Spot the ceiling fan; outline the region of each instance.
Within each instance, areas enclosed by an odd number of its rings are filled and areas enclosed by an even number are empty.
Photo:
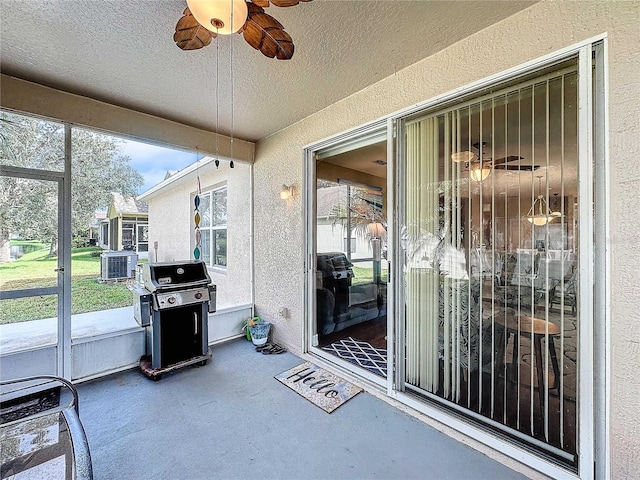
[[[510,162],[519,161],[524,159],[524,157],[512,155],[495,159],[486,155],[483,151],[488,142],[478,142],[471,145],[479,152],[477,154],[473,152],[469,151],[456,152],[451,155],[452,160],[459,163],[464,162],[469,170],[471,178],[476,181],[484,180],[489,174],[492,168],[506,170],[533,171],[539,169],[540,165],[534,165],[510,164]]]
[[[192,50],[199,49],[210,44],[212,39],[221,34],[241,33],[248,44],[268,57],[283,60],[291,59],[294,53],[294,46],[292,38],[284,29],[283,25],[263,10],[272,4],[279,7],[289,7],[297,5],[301,2],[309,2],[313,0],[253,0],[249,1],[239,0],[186,0],[187,6],[177,24],[173,39],[178,47],[184,50]]]

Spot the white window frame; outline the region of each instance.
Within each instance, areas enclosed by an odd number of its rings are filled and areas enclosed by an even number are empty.
[[[148,226],[148,221],[136,221],[136,237],[135,235],[136,241],[136,252],[140,252],[147,253],[149,244],[148,237],[149,237],[148,232],[149,224]],[[146,227],[147,229],[147,240],[141,240],[140,229]],[[147,250],[140,250],[140,245],[147,245]]]
[[[225,198],[228,202],[228,192],[226,184],[224,186],[213,188],[200,195],[202,197],[208,196],[210,208],[208,212],[209,216],[209,226],[203,226],[201,221],[200,232],[209,231],[209,253],[210,257],[208,261],[205,260],[203,254],[203,259],[208,266],[215,269],[226,271],[228,265],[228,245],[226,250],[227,254],[224,256],[227,260],[225,265],[215,263],[215,251],[214,232],[224,230],[228,241],[228,223],[217,225],[213,225],[213,213],[215,206],[213,202],[214,194],[224,190]]]

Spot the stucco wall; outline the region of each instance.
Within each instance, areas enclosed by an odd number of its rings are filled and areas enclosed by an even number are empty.
[[[238,163],[231,170],[225,161],[218,170],[211,164],[199,170],[201,190],[205,192],[219,186],[227,185],[227,268],[225,273],[212,268],[208,269],[213,282],[217,286],[217,308],[222,309],[251,303],[250,210],[250,165]],[[157,192],[151,197],[145,199],[149,206],[149,258],[155,260],[154,242],[158,241],[158,252],[157,261],[166,262],[193,258],[194,239],[193,208],[192,199],[197,187],[195,175],[184,179]]]
[[[640,223],[636,219],[640,205],[640,164],[637,160],[640,149],[640,43],[640,2],[622,1],[541,2],[408,68],[258,143],[255,167],[256,306],[258,314],[275,324],[276,339],[287,344],[294,351],[301,351],[303,326],[303,245],[302,196],[298,194],[285,202],[277,195],[282,183],[302,185],[302,152],[303,146],[435,97],[469,83],[514,67],[597,35],[607,33],[609,42],[609,74],[611,225],[611,317],[609,321],[611,336],[611,446],[612,478],[633,478],[640,470],[640,417],[636,414],[640,409],[640,302]],[[279,317],[278,310],[286,306],[290,312],[289,318]],[[429,28],[429,20],[425,18],[425,28]]]

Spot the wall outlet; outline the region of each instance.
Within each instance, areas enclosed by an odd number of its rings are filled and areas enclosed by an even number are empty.
[[[279,309],[278,313],[281,317],[286,318],[288,318],[288,309],[285,307],[283,307]]]

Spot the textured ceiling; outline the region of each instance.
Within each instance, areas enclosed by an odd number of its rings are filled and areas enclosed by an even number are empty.
[[[536,1],[359,1],[317,0],[288,8],[269,7],[267,12],[279,20],[294,39],[296,51],[292,61],[280,61],[267,58],[249,46],[240,35],[220,37],[218,44],[219,63],[216,69],[216,40],[203,49],[187,52],[178,49],[172,39],[175,25],[186,5],[184,0],[0,0],[0,66],[2,73],[212,131],[216,128],[216,83],[219,87],[218,125],[221,133],[229,134],[231,123],[231,44],[233,49],[234,136],[254,142],[282,129],[454,43],[531,5]]]

